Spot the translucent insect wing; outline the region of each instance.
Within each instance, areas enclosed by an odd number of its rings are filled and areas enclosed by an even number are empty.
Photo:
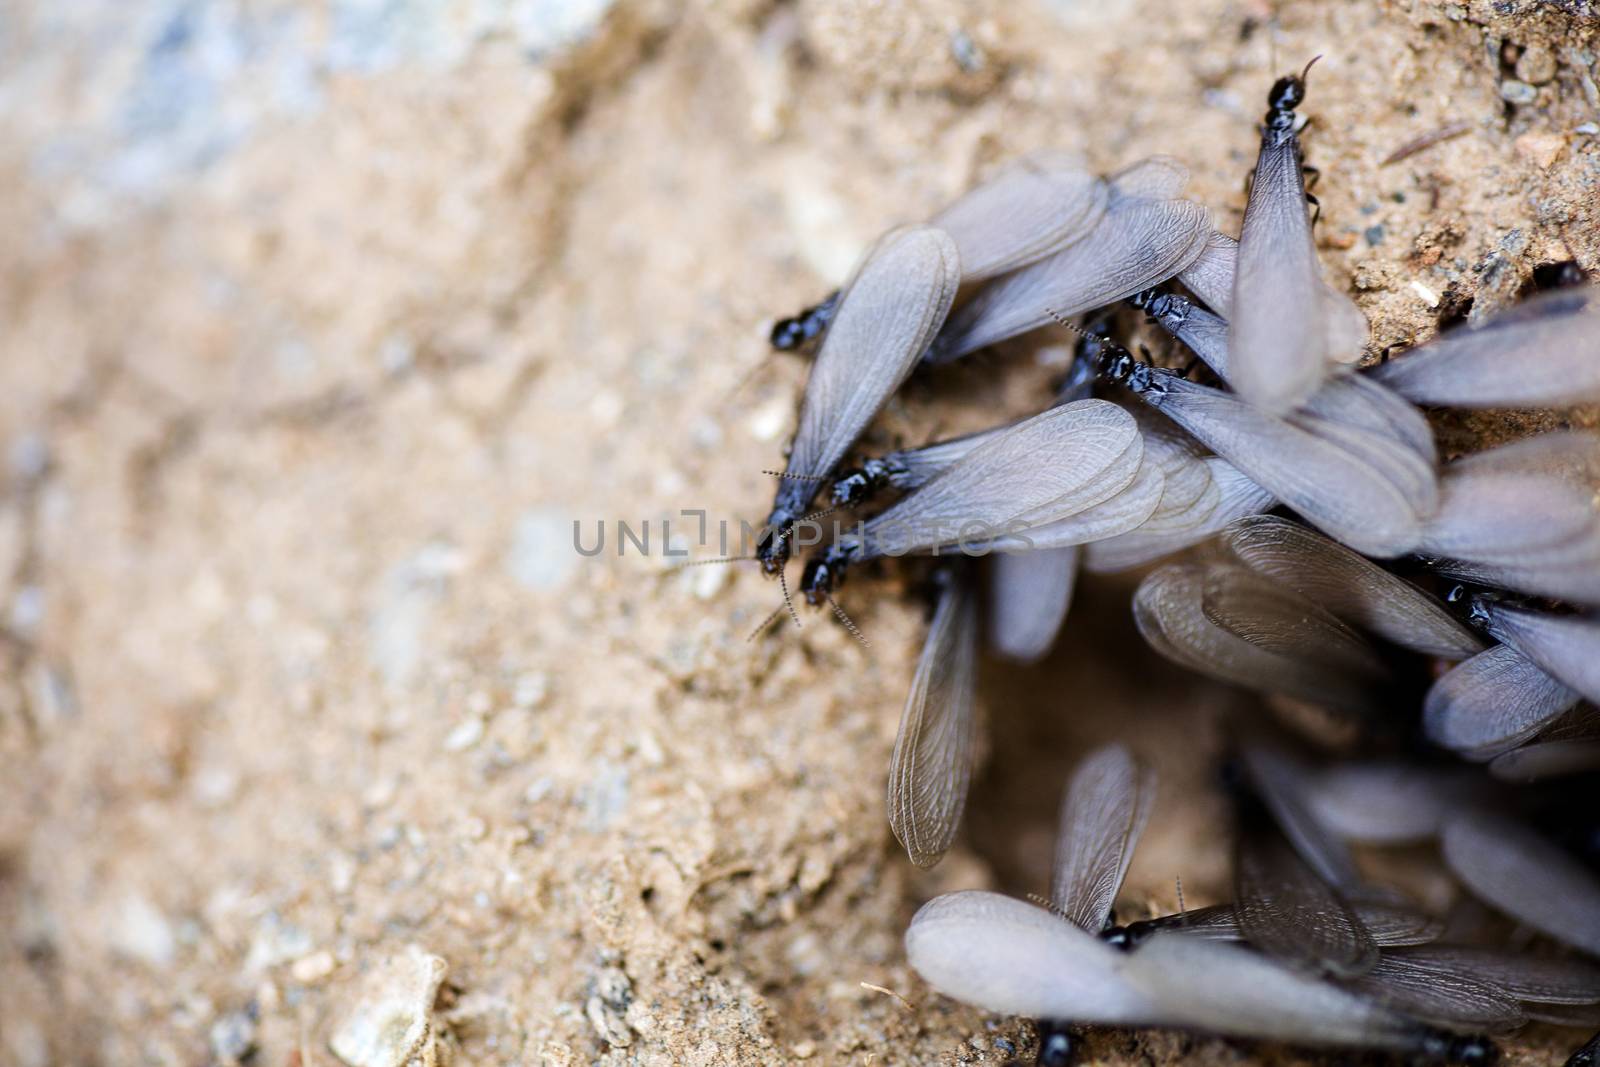
[[[1100,400],[1084,400],[1050,409],[1019,424],[977,448],[923,486],[865,524],[861,536],[867,554],[914,551],[952,543],[956,532],[968,524],[989,530],[992,537],[1024,514],[1050,521],[1079,509],[1082,500],[1098,501],[1124,487],[1136,471],[1142,445],[1134,419],[1116,405]]]
[[[1205,540],[1238,518],[1268,510],[1276,504],[1276,498],[1251,481],[1229,462],[1219,457],[1206,457],[1203,462],[1217,491],[1215,504],[1202,497],[1185,514],[1165,516],[1162,531],[1143,527],[1117,537],[1089,544],[1086,551],[1085,566],[1092,573],[1111,573],[1147,564]]]
[[[1337,764],[1313,773],[1304,780],[1304,795],[1307,806],[1319,824],[1343,840],[1388,845],[1417,843],[1437,838],[1446,816],[1458,806],[1481,797],[1485,791],[1476,775],[1449,770],[1438,770],[1397,762],[1354,762]]]
[[[919,225],[890,232],[871,250],[842,299],[811,372],[789,461],[788,472],[817,478],[829,475],[895,389],[901,384],[947,316],[961,276],[955,241],[938,229]]]
[[[1374,373],[1382,382],[1418,403],[1472,408],[1565,406],[1600,401],[1600,302],[1594,301],[1592,288],[1577,292],[1562,290],[1539,295],[1517,307],[1517,312],[1476,329],[1462,327],[1448,332],[1431,343],[1386,363]]]
[[[1365,554],[1392,558],[1415,550],[1422,536],[1422,523],[1415,504],[1383,471],[1376,470],[1363,458],[1330,441],[1262,411],[1232,395],[1177,378],[1165,378],[1159,396],[1154,389],[1144,395],[1151,403],[1240,470],[1244,475],[1326,533]]]
[[[1117,1025],[1147,1023],[1158,1017],[1155,1003],[1121,977],[1130,957],[1041,908],[993,893],[966,891],[936,897],[915,914],[905,936],[907,958],[913,968],[935,989],[962,1002],[995,1012]]]
[[[975,722],[975,689],[978,629],[976,601],[964,576],[951,574],[940,597],[908,695],[890,763],[887,803],[891,828],[915,865],[926,868],[937,863],[953,843],[965,804],[973,763]]]
[[[1519,1000],[1551,1004],[1600,1004],[1600,967],[1578,958],[1535,955],[1531,952],[1463,945],[1432,945],[1397,951],[1393,956],[1421,966],[1475,975],[1501,988]]]
[[[1378,946],[1353,909],[1292,850],[1285,839],[1265,828],[1242,831],[1235,861],[1236,915],[1243,937],[1266,953],[1289,962],[1347,977],[1359,975],[1371,969],[1378,959]]]
[[[984,280],[1033,262],[1087,235],[1100,220],[1109,199],[1107,182],[1083,170],[1078,159],[1068,153],[1044,152],[1021,158],[956,200],[930,221],[950,234],[958,245],[964,285]]]
[[[1381,679],[1388,671],[1372,646],[1361,635],[1287,585],[1238,566],[1219,564],[1207,567],[1201,608],[1210,621],[1266,650],[1282,655],[1322,663],[1367,679]]]
[[[1109,745],[1087,756],[1075,771],[1065,793],[1060,812],[1051,898],[1053,905],[1067,919],[1086,932],[1098,933],[1105,925],[1154,802],[1155,774],[1137,766],[1131,753],[1122,745]]]
[[[1460,813],[1446,823],[1441,842],[1445,861],[1455,875],[1478,897],[1521,922],[1557,940],[1594,955],[1600,955],[1600,879],[1567,853],[1510,819],[1480,811]]]
[[[1297,972],[1238,946],[1172,932],[1154,934],[1132,954],[1125,976],[1164,1009],[1166,1025],[1190,1027],[1232,1036],[1285,1041],[1297,1044],[1367,1046],[1405,1049],[1415,1047],[1420,1037],[1418,1026],[1371,1000]]]
[[[1507,991],[1464,970],[1442,966],[1429,966],[1409,957],[1385,955],[1372,970],[1351,983],[1352,988],[1409,1015],[1432,1024],[1452,1029],[1501,1033],[1516,1029],[1528,1021],[1518,1002]]]
[[[1511,604],[1490,602],[1488,606],[1490,632],[1503,643],[1510,645],[1536,663],[1547,673],[1593,702],[1600,703],[1600,622],[1584,616],[1551,614],[1532,610]]]
[[[1431,468],[1437,464],[1437,450],[1431,427],[1424,415],[1403,397],[1361,373],[1349,371],[1332,373],[1306,401],[1302,410],[1333,422],[1354,426],[1402,444],[1420,456]]]
[[[1253,689],[1292,696],[1316,704],[1358,714],[1370,713],[1381,706],[1370,682],[1353,676],[1350,672],[1293,656],[1284,656],[1259,647],[1211,621],[1202,609],[1206,567],[1171,563],[1152,572],[1140,583],[1134,598],[1135,623],[1149,644],[1165,657],[1205,675]]]
[[[1509,646],[1497,645],[1460,663],[1434,682],[1424,699],[1423,722],[1428,739],[1469,759],[1488,760],[1529,740],[1578,702],[1580,695],[1548,675],[1539,666]]]
[[[1050,650],[1067,614],[1077,573],[1080,551],[1075,545],[1064,548],[1029,552],[996,554],[990,562],[990,642],[997,652],[1009,659],[1025,663],[1037,661]]]
[[[1356,890],[1361,884],[1353,858],[1345,846],[1318,817],[1309,800],[1312,776],[1304,767],[1284,752],[1261,742],[1241,746],[1240,759],[1252,785],[1282,832],[1300,857],[1327,883],[1342,889]]]
[[[1285,583],[1345,621],[1378,634],[1413,651],[1449,659],[1463,659],[1483,649],[1483,642],[1435,598],[1323,535],[1284,518],[1260,515],[1237,520],[1222,534],[1223,545],[1252,570]]]
[[[1157,200],[1133,197],[1114,200],[1093,233],[1052,255],[989,283],[956,311],[929,355],[930,362],[943,362],[1086,310],[1111,304],[1168,279],[1197,254],[1210,227],[1205,208],[1184,200]]]
[[[1208,238],[1205,248],[1197,259],[1178,274],[1178,279],[1217,315],[1225,319],[1232,313],[1234,280],[1237,269],[1238,241],[1221,232],[1213,232]],[[1225,371],[1218,370],[1219,374],[1226,377]]]
[[[1305,401],[1316,390],[1328,368],[1324,289],[1305,202],[1298,145],[1292,136],[1278,143],[1264,135],[1241,230],[1230,322],[1230,361],[1232,384],[1245,399],[1271,413],[1284,414]]]

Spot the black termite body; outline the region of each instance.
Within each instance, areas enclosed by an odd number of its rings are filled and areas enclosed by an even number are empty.
[[[772,328],[769,339],[772,348],[781,351],[795,351],[823,333],[832,320],[841,292],[836,290],[820,302],[803,310],[794,316],[778,320]]]
[[[1564,1067],[1595,1067],[1600,1064],[1600,1034],[1597,1034],[1574,1053],[1565,1063]]]

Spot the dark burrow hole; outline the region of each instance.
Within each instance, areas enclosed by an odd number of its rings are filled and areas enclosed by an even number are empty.
[[[1227,893],[1229,814],[1215,775],[1227,737],[1225,723],[1246,721],[1261,710],[1253,697],[1186,671],[1159,657],[1136,631],[1130,603],[1141,572],[1128,575],[1080,575],[1070,611],[1050,655],[1035,665],[1019,666],[991,656],[983,662],[979,697],[989,755],[973,787],[965,822],[964,840],[994,871],[1000,890],[1016,895],[1047,894],[1060,798],[1073,766],[1094,747],[1113,741],[1125,741],[1160,777],[1155,809],[1122,895],[1132,901],[1154,893],[1165,905],[1174,902],[1174,878],[1182,877],[1186,894],[1216,900]]]

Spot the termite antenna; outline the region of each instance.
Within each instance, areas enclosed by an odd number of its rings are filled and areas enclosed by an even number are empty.
[[[841,607],[834,601],[832,597],[824,594],[825,599],[847,630],[861,643],[863,647],[870,648],[870,643]]]
[[[1068,921],[1065,912],[1051,900],[1039,894],[1030,892],[1025,895],[1028,900],[1059,918]]]
[[[778,575],[780,587],[784,602],[784,606],[787,610],[797,629],[802,628],[800,620],[794,608],[790,594],[787,587],[785,571],[779,570]]]
[[[756,628],[752,630],[746,640],[747,644],[755,641],[757,637],[767,630],[783,611],[783,607],[780,606],[772,611]]]
[[[1058,325],[1081,337],[1089,335],[1079,326],[1071,322],[1054,310],[1046,308],[1044,312]]]
[[[1187,918],[1181,879],[1181,876],[1175,876],[1175,884],[1179,913],[1183,918],[1186,926]]]
[[[761,473],[778,477],[781,479],[818,483],[826,481],[828,479],[819,476],[805,475],[773,470],[763,470]]]
[[[689,561],[673,565],[666,570],[669,574],[689,568],[701,566],[725,564],[734,562],[749,561],[754,561],[758,558],[752,554],[739,556],[721,557],[702,560]]]

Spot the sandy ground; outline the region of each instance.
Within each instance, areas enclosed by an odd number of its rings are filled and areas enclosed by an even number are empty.
[[[912,910],[932,893],[966,885],[1041,892],[1061,775],[1091,742],[1124,736],[1162,771],[1163,793],[1122,902],[1129,914],[1226,893],[1222,816],[1203,758],[1243,698],[1162,668],[1127,622],[1128,579],[1085,583],[1060,654],[1027,671],[986,662],[982,699],[992,744],[961,846],[931,875],[912,871],[885,827],[882,778],[923,621],[910,570],[855,576],[843,599],[873,643],[865,650],[822,615],[747,645],[778,592],[747,566],[665,572],[662,518],[681,548],[698,534],[690,508],[730,522],[764,515],[806,367],[764,347],[769,320],[823,294],[882,228],[925,215],[998,162],[1038,146],[1076,147],[1106,170],[1156,151],[1185,159],[1220,228],[1236,232],[1264,94],[1274,74],[1321,52],[1307,101],[1326,264],[1373,318],[1375,347],[1426,337],[1440,319],[1502,307],[1547,263],[1599,264],[1600,103],[1586,3],[1386,2],[834,0],[620,3],[17,3],[0,15],[0,443],[0,1061],[10,1064],[397,1063],[409,1058],[492,1064],[994,1063],[1031,1052],[1032,1028],[938,998],[906,968],[899,939]],[[1057,336],[918,382],[887,412],[877,445],[985,424],[1036,404],[1062,360]],[[1293,1062],[1287,1053],[1216,1041],[1105,1032],[1091,1041],[1097,1063]],[[1441,421],[1448,451],[1563,420],[1524,414]],[[1553,1029],[1529,1034],[1509,1063],[1556,1064],[1580,1037]],[[1462,134],[1387,167],[1379,162],[1407,141],[1456,123]],[[651,555],[618,555],[616,522],[652,523]],[[574,552],[572,522],[608,528],[600,557]]]

